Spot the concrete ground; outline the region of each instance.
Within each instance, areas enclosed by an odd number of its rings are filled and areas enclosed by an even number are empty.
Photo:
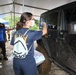
[[[12,54],[12,50],[10,50],[8,46],[9,46],[9,42],[6,43],[7,54],[8,60],[7,61],[3,60],[0,61],[2,64],[1,63],[2,67],[1,69],[0,67],[0,75],[14,75],[13,68],[12,60],[13,56]],[[53,63],[52,63],[50,67],[51,67],[49,74],[50,75],[70,75],[67,73],[63,70]]]
[[[56,64],[52,63],[51,65],[51,69],[49,73],[49,75],[69,75],[69,74],[57,66]]]

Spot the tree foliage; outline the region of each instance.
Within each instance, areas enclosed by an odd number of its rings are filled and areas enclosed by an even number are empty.
[[[17,16],[16,15],[14,19],[14,16],[10,17],[12,16],[8,16],[4,18],[5,20],[9,22],[9,24],[10,28],[14,28],[16,24],[20,19],[21,18]]]

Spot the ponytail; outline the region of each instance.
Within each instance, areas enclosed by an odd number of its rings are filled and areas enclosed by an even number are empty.
[[[23,27],[23,23],[19,22],[16,24],[16,30],[18,30],[22,28]]]

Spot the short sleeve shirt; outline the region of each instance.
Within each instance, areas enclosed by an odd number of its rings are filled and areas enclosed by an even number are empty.
[[[29,55],[34,55],[34,41],[35,41],[41,38],[42,36],[42,31],[29,30],[26,35],[28,35],[26,42],[27,44],[28,50],[31,46],[30,52],[29,50]],[[16,33],[17,32],[21,34],[23,34],[29,29],[27,28],[23,28],[19,30],[14,33],[11,40],[10,44],[13,45],[14,45],[14,37]]]

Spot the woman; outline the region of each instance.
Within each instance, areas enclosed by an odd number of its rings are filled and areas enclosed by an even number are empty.
[[[43,23],[43,30],[41,31],[37,31],[29,30],[27,34],[28,36],[26,41],[28,49],[32,44],[32,46],[27,56],[25,57],[27,58],[21,59],[13,58],[13,67],[15,74],[16,75],[37,75],[37,68],[35,60],[33,56],[34,56],[34,41],[39,39],[43,36],[41,35],[45,35],[47,32],[47,30],[46,23]],[[34,25],[34,19],[33,15],[29,12],[24,12],[23,14],[22,12],[22,16],[21,14],[19,25],[21,22],[22,28],[18,30],[17,30],[20,34],[24,34],[30,27]],[[14,45],[14,38],[16,31],[13,35],[12,39],[10,44],[13,45]],[[18,22],[17,25],[18,27]]]

